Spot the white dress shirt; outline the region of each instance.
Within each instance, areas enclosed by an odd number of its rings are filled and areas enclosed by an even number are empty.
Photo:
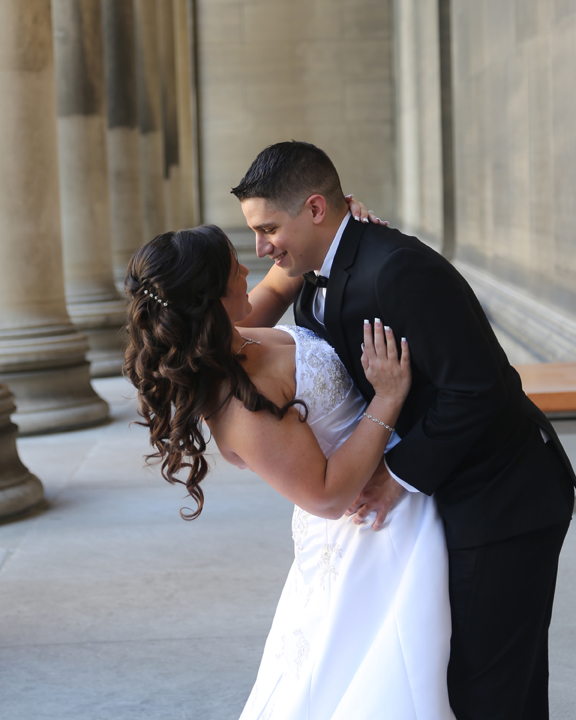
[[[314,271],[316,275],[321,275],[329,278],[334,258],[338,249],[341,238],[351,216],[349,211],[342,221],[326,255],[320,271]],[[317,288],[315,294],[313,304],[313,313],[316,320],[324,326],[324,314],[327,288]],[[392,472],[386,463],[387,468],[393,478],[408,491],[413,492],[420,492],[401,479]],[[399,443],[401,439],[395,431],[390,436],[386,449],[386,452]]]
[[[326,255],[320,271],[314,271],[317,276],[321,275],[329,278],[333,261],[343,234],[351,215],[349,210],[342,221]],[[317,288],[314,298],[313,307],[313,313],[316,320],[324,326],[324,315],[326,292],[327,288]]]

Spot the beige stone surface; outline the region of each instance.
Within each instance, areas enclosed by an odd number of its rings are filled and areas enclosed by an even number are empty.
[[[52,7],[54,26],[58,120],[58,147],[65,285],[68,308],[72,321],[86,333],[90,344],[88,356],[93,376],[120,374],[122,366],[122,342],[118,333],[125,320],[125,303],[118,295],[114,282],[107,155],[107,125],[104,80],[103,30],[100,0],[82,0],[78,3],[67,0],[54,0]]]
[[[164,191],[164,146],[162,126],[160,64],[157,19],[157,0],[135,0],[137,63],[138,109],[140,136],[141,177],[144,220],[144,240],[148,241],[166,230],[166,213]]]
[[[117,296],[112,279],[112,256],[107,161],[106,129],[103,116],[74,116],[58,118],[62,226],[64,240],[64,254],[67,300],[70,305],[93,297],[98,298],[103,294],[116,301]]]
[[[182,225],[181,212],[181,186],[180,155],[178,125],[178,109],[176,75],[176,53],[174,15],[174,4],[173,0],[157,3],[157,18],[160,62],[161,72],[161,97],[162,123],[164,147],[164,190],[166,214],[166,229],[178,230]]]
[[[144,240],[142,196],[140,177],[140,145],[138,128],[116,127],[108,130],[107,141],[109,164],[111,222],[111,234],[113,245],[114,275],[118,290],[122,291],[127,264],[131,256],[142,244]]]
[[[167,230],[164,185],[162,170],[163,157],[162,136],[161,130],[141,134],[139,142],[142,171],[141,179],[142,183],[142,197],[144,224],[144,242],[147,242],[157,235]]]
[[[230,186],[237,184],[258,152],[268,144],[291,139],[306,140],[317,144],[332,157],[341,175],[345,191],[352,192],[385,215],[392,215],[395,204],[394,120],[394,98],[392,82],[392,29],[391,2],[359,2],[315,0],[289,2],[267,2],[252,0],[233,2],[215,2],[201,0],[197,3],[200,68],[200,100],[205,220],[231,228],[242,226],[244,221],[237,200],[229,194]]]
[[[573,230],[576,217],[576,124],[572,121],[576,108],[576,3],[542,0],[520,3],[509,0],[475,4],[453,0],[453,44],[456,151],[458,250],[461,258],[488,271],[505,283],[511,282],[539,301],[574,317],[576,304],[576,249]]]
[[[107,417],[108,407],[91,388],[85,355],[88,348],[86,337],[75,329],[67,314],[64,289],[58,175],[55,83],[50,4],[44,0],[32,0],[25,5],[15,0],[0,4],[0,91],[4,99],[0,122],[0,153],[3,183],[0,195],[0,221],[3,240],[0,244],[0,382],[8,384],[15,396],[18,410],[14,417],[22,432],[37,432],[88,425],[103,421]]]
[[[442,209],[442,180],[439,43],[438,0],[395,0],[396,69],[395,78],[397,126],[398,198],[398,218],[403,226],[426,239],[433,239],[439,245],[443,232]]]
[[[196,119],[196,88],[193,84],[193,65],[192,48],[194,39],[191,35],[192,26],[190,8],[187,0],[174,0],[174,28],[176,61],[177,113],[179,148],[181,202],[180,213],[182,227],[190,227],[200,224],[200,204],[198,154],[198,131]]]
[[[30,473],[20,460],[16,445],[17,426],[11,422],[10,416],[15,409],[13,397],[6,386],[0,384],[0,521],[8,518],[12,518],[37,506],[43,500],[43,488],[39,479]]]
[[[115,282],[122,292],[128,259],[144,242],[138,119],[136,68],[136,47],[134,5],[132,0],[104,0],[102,4],[104,39],[104,50],[108,128],[107,137],[111,232]]]

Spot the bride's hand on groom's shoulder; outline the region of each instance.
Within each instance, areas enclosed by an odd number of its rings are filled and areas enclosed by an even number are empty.
[[[381,529],[389,511],[399,499],[404,491],[403,487],[392,478],[384,462],[381,461],[372,477],[360,494],[355,499],[346,512],[347,516],[355,515],[353,522],[357,524],[363,524],[371,512],[376,511],[377,515],[372,525],[372,530],[377,531]]]
[[[386,226],[388,225],[388,221],[381,220],[372,210],[368,210],[364,204],[354,198],[353,194],[345,195],[345,199],[348,204],[351,213],[355,220],[366,223],[370,222]]]

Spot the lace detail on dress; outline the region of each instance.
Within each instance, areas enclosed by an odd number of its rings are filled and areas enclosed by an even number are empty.
[[[297,397],[307,403],[310,415],[307,421],[310,423],[331,412],[345,400],[352,387],[352,382],[346,370],[335,351],[328,343],[320,339],[309,329],[296,326],[278,326],[279,329],[283,329],[293,336],[296,342],[297,392]]]
[[[342,550],[340,546],[334,543],[323,545],[318,563],[320,574],[319,581],[323,590],[326,586],[326,579],[331,576],[335,578],[338,574],[334,562],[335,558],[342,558]]]
[[[300,680],[300,672],[309,655],[310,649],[309,643],[306,639],[302,630],[297,628],[293,633],[297,640],[296,645],[297,654],[295,659],[296,669],[296,678]]]
[[[309,528],[309,520],[310,514],[295,505],[292,522],[292,532],[295,548],[295,559],[298,570],[302,572],[302,556],[304,544]]]

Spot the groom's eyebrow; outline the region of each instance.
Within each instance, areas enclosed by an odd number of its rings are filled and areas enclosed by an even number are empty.
[[[258,225],[251,226],[253,230],[263,230],[271,228],[276,226],[276,223],[272,222],[267,222],[269,223],[265,223]]]

